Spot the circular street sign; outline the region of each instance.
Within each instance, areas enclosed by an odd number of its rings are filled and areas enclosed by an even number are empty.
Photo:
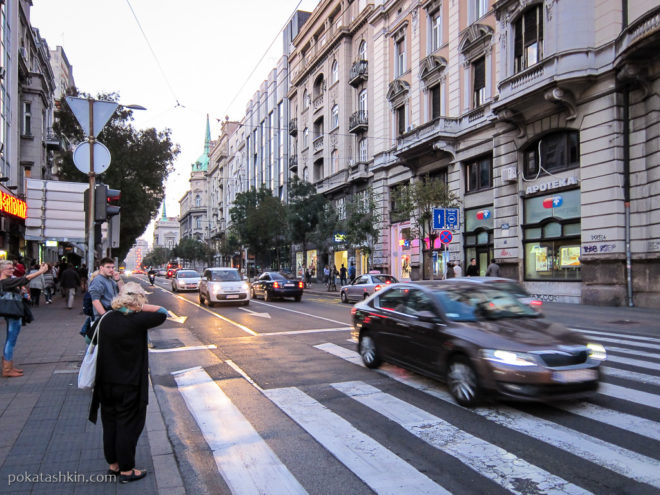
[[[451,242],[453,237],[451,232],[447,230],[444,230],[440,232],[439,238],[441,243],[443,244],[447,244]]]
[[[82,142],[75,147],[73,154],[73,160],[77,169],[86,174],[89,174],[90,170],[90,146],[89,142]],[[106,171],[110,165],[111,159],[110,152],[106,146],[99,142],[94,142],[94,174],[100,174]]]

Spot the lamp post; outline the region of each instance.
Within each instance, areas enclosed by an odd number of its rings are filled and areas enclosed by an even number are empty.
[[[142,105],[121,105],[115,102],[98,100],[91,98],[84,99],[68,96],[66,100],[87,137],[86,141],[77,146],[76,151],[86,144],[89,149],[88,163],[74,151],[74,161],[77,168],[88,175],[89,179],[88,202],[88,221],[87,225],[88,249],[87,257],[88,271],[93,273],[94,267],[94,247],[95,203],[94,199],[95,189],[95,179],[97,172],[95,168],[95,154],[101,154],[101,162],[98,173],[103,173],[110,164],[110,153],[101,143],[97,143],[96,137],[118,107],[140,110],[147,110]]]

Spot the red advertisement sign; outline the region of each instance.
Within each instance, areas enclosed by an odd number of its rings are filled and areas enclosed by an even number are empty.
[[[11,215],[16,216],[22,219],[25,219],[27,215],[27,206],[26,202],[19,199],[13,196],[2,191],[0,191],[0,211],[7,213]]]

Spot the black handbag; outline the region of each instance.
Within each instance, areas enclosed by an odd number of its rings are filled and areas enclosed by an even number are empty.
[[[22,318],[25,311],[21,294],[9,291],[11,292],[0,292],[0,317]]]

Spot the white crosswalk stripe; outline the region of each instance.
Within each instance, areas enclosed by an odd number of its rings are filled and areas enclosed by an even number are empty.
[[[660,371],[660,363],[658,363],[642,360],[627,358],[619,356],[609,355],[607,357],[607,361],[615,363],[624,364],[634,366],[641,368],[645,368],[651,370]]]
[[[574,328],[570,329],[589,335],[610,336],[616,337],[620,339],[625,339],[637,341],[649,342],[653,342],[660,343],[660,338],[649,337],[645,336],[641,336],[626,334],[620,334],[612,332],[598,331],[584,329]]]
[[[605,377],[610,376],[614,377],[627,379],[633,381],[640,382],[646,384],[660,386],[660,377],[658,376],[651,375],[615,368],[609,366],[604,368],[603,373]]]
[[[629,401],[657,409],[660,409],[660,395],[653,394],[632,389],[621,386],[608,383],[601,383],[599,390],[599,393],[612,397]]]
[[[660,344],[654,344],[646,342],[641,342],[623,338],[619,339],[607,337],[598,337],[598,342],[602,344],[603,343],[613,343],[629,345],[638,347],[642,347],[646,349],[656,349],[660,350]],[[656,352],[655,356],[660,357]]]
[[[408,431],[433,446],[450,454],[483,476],[489,478],[513,493],[525,494],[531,491],[548,494],[584,494],[589,492],[527,462],[503,449],[463,431],[445,421],[418,408],[362,382],[332,383],[333,387],[400,425]],[[518,480],[526,480],[523,491]]]
[[[622,354],[626,354],[635,355],[639,357],[643,357],[655,359],[660,359],[660,354],[657,352],[649,352],[632,349],[625,348],[614,346],[609,346],[609,345],[605,347],[609,355],[610,352],[616,352]]]

